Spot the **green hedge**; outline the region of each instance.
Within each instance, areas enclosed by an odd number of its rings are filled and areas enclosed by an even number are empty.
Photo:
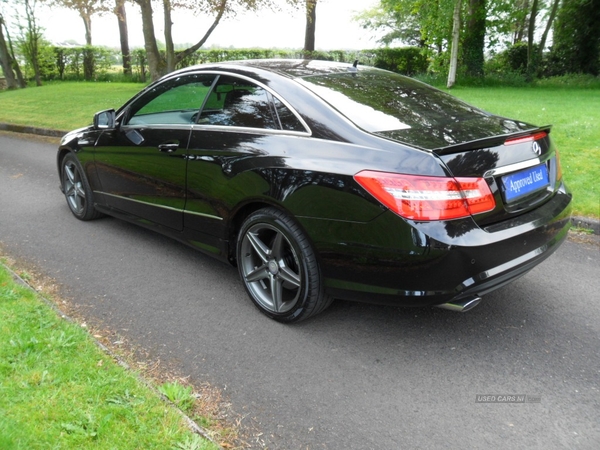
[[[427,59],[418,48],[410,47],[401,48],[385,48],[356,51],[339,50],[306,52],[301,50],[261,49],[201,49],[184,59],[177,67],[182,68],[202,63],[238,60],[283,58],[288,59],[313,59],[351,63],[358,59],[360,64],[378,67],[411,76],[426,73],[428,64]],[[78,80],[102,80],[116,78],[124,79],[122,73],[115,73],[114,68],[120,65],[121,57],[119,51],[100,47],[52,47],[53,55],[43,75],[44,79]],[[133,72],[132,80],[146,82],[148,75],[146,50],[138,48],[131,52]]]
[[[44,79],[74,80],[80,80],[84,79],[88,81],[96,80],[106,78],[110,71],[113,65],[118,64],[120,56],[118,51],[102,47],[93,46],[73,47],[61,47],[55,46],[51,48],[54,58],[54,63],[52,67],[47,65],[44,75]]]
[[[356,51],[350,51],[340,50],[305,52],[301,50],[246,49],[219,49],[199,50],[181,65],[182,67],[205,62],[215,62],[236,60],[257,59],[290,58],[312,59],[343,62],[352,62],[358,59],[361,64],[373,66],[411,76],[417,74],[426,73],[428,66],[428,60],[418,47],[403,47],[401,48],[385,48]]]

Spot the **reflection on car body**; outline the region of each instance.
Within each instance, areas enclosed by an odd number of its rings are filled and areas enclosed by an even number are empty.
[[[523,275],[555,251],[568,233],[571,195],[564,184],[557,151],[550,138],[550,127],[539,127],[487,113],[417,81],[367,66],[352,70],[346,64],[299,60],[263,60],[202,65],[180,70],[152,84],[118,110],[98,112],[92,126],[69,133],[62,139],[57,157],[61,186],[73,215],[87,221],[105,213],[169,235],[208,254],[236,265],[250,298],[263,313],[282,322],[301,321],[322,311],[336,298],[405,306],[439,306],[463,311],[477,304],[481,296]]]

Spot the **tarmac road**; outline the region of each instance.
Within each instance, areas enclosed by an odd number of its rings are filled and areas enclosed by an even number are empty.
[[[247,299],[236,270],[162,236],[109,217],[85,224],[73,218],[58,187],[54,145],[0,134],[0,241],[8,254],[29,261],[60,284],[90,322],[115,330],[156,358],[172,365],[196,383],[207,381],[224,388],[235,410],[264,432],[258,440],[271,449],[528,448],[600,449],[600,246],[568,240],[558,252],[526,276],[486,297],[480,306],[465,314],[436,309],[406,309],[339,302],[313,320],[293,326],[281,325],[262,316]]]

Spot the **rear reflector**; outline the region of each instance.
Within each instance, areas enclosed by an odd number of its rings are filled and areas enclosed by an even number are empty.
[[[355,180],[381,203],[406,219],[427,221],[456,219],[493,210],[495,206],[495,201],[487,183],[483,178],[467,178],[433,177],[409,175],[371,171],[361,171],[354,176]]]
[[[528,136],[510,139],[506,140],[504,144],[505,145],[512,145],[539,140],[544,138],[547,136],[547,132],[539,132]]]

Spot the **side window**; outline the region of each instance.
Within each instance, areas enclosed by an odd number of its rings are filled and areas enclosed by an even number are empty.
[[[208,98],[198,121],[199,124],[268,129],[279,129],[277,118],[271,102],[271,95],[264,89],[248,81],[229,76],[221,76]]]
[[[196,74],[179,77],[156,86],[148,92],[133,105],[129,115],[128,125],[167,124],[191,124],[195,122],[199,110],[209,92],[215,76],[213,75]]]
[[[305,132],[306,130],[300,121],[292,111],[283,104],[280,100],[273,96],[273,101],[279,120],[281,127],[281,129],[291,131]]]

